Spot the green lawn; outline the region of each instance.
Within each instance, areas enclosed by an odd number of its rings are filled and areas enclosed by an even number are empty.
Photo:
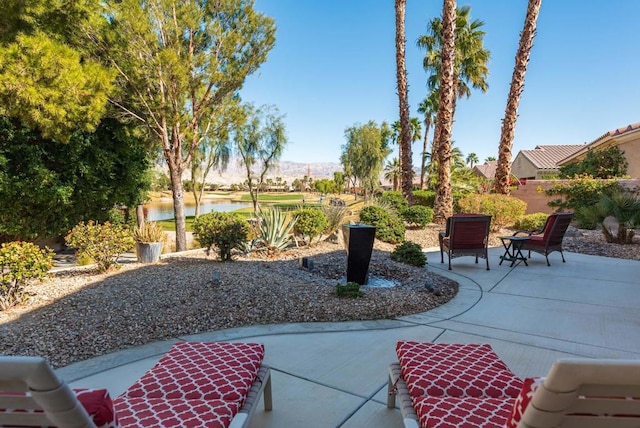
[[[258,201],[270,202],[281,201],[299,202],[303,200],[303,195],[299,193],[275,194],[260,193],[258,196]],[[252,201],[250,194],[243,194],[240,199],[242,201]]]

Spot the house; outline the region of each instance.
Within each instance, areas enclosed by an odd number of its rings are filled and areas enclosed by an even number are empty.
[[[559,169],[559,162],[570,157],[570,156],[584,148],[584,144],[580,145],[538,145],[532,150],[521,150],[517,155],[512,163],[511,172],[517,179],[543,179],[557,174]]]
[[[473,171],[477,176],[488,180],[492,180],[495,178],[495,174],[497,166],[497,161],[486,161],[485,163],[480,165],[476,165],[473,167]]]
[[[588,150],[601,150],[616,146],[623,152],[628,163],[627,174],[633,178],[640,178],[640,121],[624,127],[613,130],[606,133],[588,144],[581,146],[580,150],[568,155],[557,163],[559,166],[563,166],[578,162],[584,159]]]

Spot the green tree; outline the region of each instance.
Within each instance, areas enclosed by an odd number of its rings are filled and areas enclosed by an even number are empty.
[[[348,141],[342,148],[341,161],[344,167],[360,184],[363,189],[366,200],[370,196],[378,185],[383,162],[390,152],[388,144],[391,132],[386,122],[379,126],[373,121],[369,121],[366,125],[355,125],[345,130],[345,137]]]
[[[399,163],[398,158],[394,158],[386,164],[384,168],[384,178],[392,182],[393,191],[397,191],[399,182],[401,177],[401,172]]]
[[[474,166],[474,165],[478,163],[479,161],[477,154],[472,152],[473,153],[469,153],[466,158],[466,163],[470,165],[469,166],[472,170]]]
[[[153,0],[142,2],[135,0],[122,0],[108,3],[109,31],[104,39],[106,48],[103,53],[111,65],[118,70],[119,97],[112,101],[123,115],[142,124],[160,144],[170,172],[176,227],[176,250],[186,250],[186,233],[182,176],[201,140],[207,122],[216,112],[217,107],[239,90],[247,76],[255,72],[266,59],[275,42],[275,21],[254,10],[254,0],[241,1],[229,0],[195,2],[183,0]]]
[[[259,215],[258,199],[259,190],[265,182],[265,175],[279,159],[287,142],[283,118],[274,106],[266,106],[258,110],[248,104],[245,108],[245,119],[234,133],[235,148],[244,167],[247,179],[247,183],[252,200],[255,218]]]
[[[574,176],[586,174],[594,178],[607,179],[624,176],[627,172],[628,163],[623,152],[616,145],[602,150],[588,150],[584,160],[576,163],[561,167],[559,171],[560,178],[573,178]]]
[[[66,2],[39,0],[3,0],[0,21],[0,114],[18,118],[31,129],[40,131],[44,138],[49,138],[65,143],[76,130],[92,131],[106,112],[108,95],[113,89],[114,72],[102,63],[89,57],[87,49],[86,29],[100,22],[99,1]]]
[[[335,171],[333,174],[334,177],[333,180],[336,186],[337,193],[341,193],[344,189],[345,181],[346,183],[345,174],[341,171]]]
[[[431,156],[427,150],[428,144],[428,135],[432,125],[433,125],[436,112],[437,112],[438,94],[437,92],[432,90],[429,94],[420,104],[418,109],[418,113],[423,114],[424,118],[425,129],[423,139],[423,147],[421,155],[420,184],[420,189],[425,189],[425,177],[427,173],[427,169],[426,167],[427,161]]]

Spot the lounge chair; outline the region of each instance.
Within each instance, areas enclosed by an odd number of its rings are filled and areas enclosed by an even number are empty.
[[[449,264],[448,269],[451,270],[451,259],[462,256],[475,256],[475,262],[477,265],[479,257],[486,259],[486,269],[489,270],[488,251],[488,240],[491,220],[491,216],[475,214],[457,214],[447,219],[446,228],[445,232],[440,232],[439,239],[441,258],[441,263],[444,263],[443,253],[447,252]]]
[[[547,219],[544,226],[541,230],[527,231],[516,231],[513,236],[524,234],[528,235],[530,239],[524,242],[521,248],[523,250],[529,250],[528,256],[530,259],[531,251],[537,252],[545,256],[548,266],[550,266],[548,255],[555,251],[559,251],[561,255],[563,263],[565,262],[562,246],[562,242],[567,229],[571,222],[574,214],[568,211],[567,213],[559,213],[551,214]]]
[[[258,399],[263,395],[265,410],[272,410],[270,371],[263,363],[264,345],[254,343],[218,343],[178,342],[153,367],[112,403],[107,393],[104,404],[108,408],[104,412],[115,416],[119,427],[157,427],[161,426],[190,427],[245,427],[254,413]],[[0,425],[80,427],[113,426],[94,422],[73,393],[56,375],[42,358],[32,357],[0,357]]]
[[[400,408],[406,428],[424,427],[435,428],[463,427],[552,428],[558,427],[593,428],[624,428],[640,426],[640,361],[620,360],[563,359],[553,364],[546,378],[528,378],[520,381],[521,389],[515,394],[512,388],[519,383],[500,370],[500,376],[491,375],[493,370],[506,367],[495,355],[488,345],[467,345],[429,344],[414,342],[399,342],[397,348],[400,363],[392,364],[389,369],[389,392],[388,407],[394,408],[396,395],[400,400]],[[451,369],[438,374],[438,368],[443,369],[457,356],[464,358],[464,351],[471,351],[473,356],[454,364]],[[423,366],[424,372],[421,376],[415,365]],[[449,351],[456,356],[445,357]],[[430,371],[429,365],[437,368]],[[512,379],[505,383],[504,379]]]

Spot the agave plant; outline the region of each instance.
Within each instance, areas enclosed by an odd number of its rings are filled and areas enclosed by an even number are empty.
[[[338,230],[346,221],[347,214],[349,213],[349,209],[345,206],[340,206],[322,205],[321,209],[326,216],[328,224],[326,231],[327,234],[331,234]]]
[[[277,251],[282,250],[288,246],[292,236],[292,230],[296,222],[296,219],[288,215],[278,208],[272,208],[267,210],[261,210],[259,214],[259,220],[258,237],[262,243],[266,246],[269,251]]]
[[[629,230],[637,225],[640,221],[640,200],[631,193],[623,191],[617,191],[610,194],[605,194],[599,203],[603,212],[608,216],[612,216],[618,221],[618,229],[616,237],[603,223],[602,230],[607,242],[623,244],[628,244],[632,242],[634,234],[634,230]]]

